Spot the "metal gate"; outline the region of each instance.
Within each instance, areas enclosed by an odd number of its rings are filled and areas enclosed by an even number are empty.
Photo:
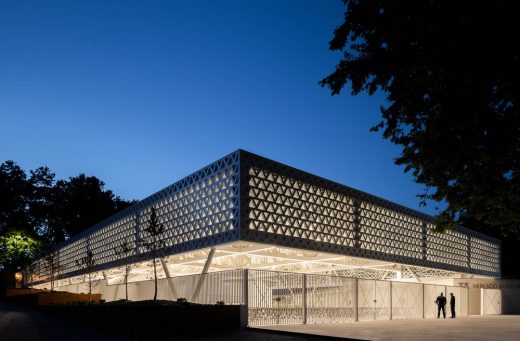
[[[437,297],[442,293],[446,297],[446,286],[440,285],[436,285],[424,284],[424,318],[432,318],[437,317],[438,307],[435,302]],[[449,308],[449,302],[448,304],[448,310]]]
[[[247,295],[248,326],[314,323],[336,323],[373,320],[412,319],[437,316],[437,306],[434,302],[441,292],[445,295],[453,292],[457,300],[456,311],[458,316],[468,316],[468,288],[390,281],[358,279],[334,276],[279,272],[264,270],[246,270],[247,278],[245,290]],[[483,311],[488,314],[501,313],[492,303],[501,299],[490,291],[486,292],[486,307]],[[449,317],[449,300],[446,311]]]
[[[498,289],[481,289],[481,315],[501,314],[501,291]]]
[[[355,279],[339,277],[316,275],[306,275],[305,286],[307,308],[306,309],[306,323],[332,323],[351,322],[355,320],[355,306],[356,304],[354,294],[355,290]]]
[[[390,303],[391,297],[390,282],[374,280],[360,280],[358,282],[358,318],[360,321],[373,320],[388,320],[391,318],[390,311]]]
[[[455,311],[456,317],[468,316],[468,288],[464,288],[452,286],[446,286],[446,292],[447,302],[446,311],[447,315],[451,315],[451,311],[450,302],[452,292],[456,300],[455,307]]]
[[[415,319],[423,317],[423,284],[414,283],[392,282],[392,306],[392,319]]]
[[[299,324],[304,323],[304,315],[303,274],[265,271],[259,270],[248,270],[248,325],[252,326],[290,324]]]

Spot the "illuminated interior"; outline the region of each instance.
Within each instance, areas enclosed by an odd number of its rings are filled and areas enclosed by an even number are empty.
[[[240,241],[216,246],[212,259],[208,258],[211,248],[207,248],[166,257],[157,261],[157,276],[162,279],[167,277],[162,261],[167,268],[170,277],[200,274],[208,261],[209,263],[208,272],[213,272],[238,269],[248,269],[278,271],[299,273],[333,275],[366,279],[395,280],[406,282],[437,283],[441,280],[446,280],[448,284],[451,279],[464,277],[469,275],[441,270],[382,261],[320,252],[281,247],[258,243]],[[130,266],[128,283],[153,280],[153,261],[135,262]],[[92,277],[93,281],[106,279],[108,285],[120,284],[124,283],[125,266],[102,271],[95,272]],[[87,280],[85,275],[59,280],[58,286],[82,283]]]

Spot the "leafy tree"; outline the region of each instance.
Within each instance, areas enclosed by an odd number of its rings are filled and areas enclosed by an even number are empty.
[[[515,2],[501,1],[464,1],[344,0],[346,7],[344,21],[335,31],[329,49],[343,52],[343,56],[335,71],[321,81],[321,85],[329,87],[333,95],[339,93],[345,85],[350,85],[353,95],[364,91],[373,94],[379,90],[387,94],[387,103],[381,110],[383,120],[371,130],[383,129],[383,137],[402,147],[402,151],[395,161],[413,174],[416,182],[425,185],[425,192],[419,195],[423,204],[429,199],[447,202],[447,208],[439,212],[438,222],[441,229],[449,228],[455,222],[496,235],[516,235],[520,226],[520,118],[518,99],[520,92],[520,41],[516,35],[520,28]]]
[[[157,278],[156,263],[157,253],[160,248],[164,245],[164,241],[160,239],[164,232],[164,228],[163,224],[159,224],[157,219],[156,212],[155,208],[152,207],[148,224],[143,230],[149,235],[143,245],[147,250],[151,252],[153,261],[154,277],[154,296],[153,300],[156,301],[157,297]]]
[[[26,232],[20,231],[12,231],[0,237],[0,266],[12,265],[16,270],[20,270],[22,266],[28,264],[38,253],[41,249],[41,242],[29,236]]]
[[[89,302],[91,302],[92,286],[92,277],[91,279],[93,269],[96,263],[93,255],[92,251],[88,250],[85,256],[77,260],[76,259],[76,264],[79,268],[83,268],[87,271],[88,275],[89,295]]]
[[[104,182],[93,176],[88,177],[83,174],[64,180],[55,181],[55,176],[48,167],[40,167],[26,172],[13,161],[6,161],[0,165],[0,237],[4,237],[4,243],[16,241],[20,243],[32,240],[38,242],[39,247],[48,247],[52,249],[54,245],[114,214],[132,204],[116,196],[109,190],[104,190]],[[3,252],[0,256],[0,272],[3,279],[1,285],[9,284],[14,271],[18,271],[22,267],[29,263],[27,256],[33,257],[37,254],[31,248],[15,257],[12,253]],[[14,238],[15,234],[22,239]]]
[[[126,258],[135,255],[135,247],[133,247],[133,243],[129,242],[130,241],[125,241],[119,246],[115,247],[114,252],[118,257]],[[125,287],[125,298],[128,302],[128,278],[132,267],[131,263],[127,263],[126,265],[125,263],[125,275],[124,279]]]

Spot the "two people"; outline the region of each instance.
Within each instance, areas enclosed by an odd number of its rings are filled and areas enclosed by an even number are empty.
[[[440,293],[435,302],[438,306],[438,314],[437,318],[440,318],[440,313],[442,309],[443,317],[446,318],[445,306],[447,302],[446,297],[442,294],[444,293]],[[454,293],[450,293],[450,298],[451,318],[455,318],[455,298],[453,294]]]

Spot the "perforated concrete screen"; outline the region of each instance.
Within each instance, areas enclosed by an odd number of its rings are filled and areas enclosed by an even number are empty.
[[[204,250],[202,257],[208,257],[208,248],[240,241],[261,244],[263,248],[254,251],[233,253],[217,248],[214,262],[210,271],[242,268],[270,264],[274,267],[283,263],[283,271],[309,272],[381,280],[417,279],[461,273],[496,277],[500,275],[499,261],[500,245],[498,241],[467,229],[462,228],[442,234],[432,232],[433,217],[244,151],[238,150],[91,228],[60,246],[58,250],[61,267],[59,274],[60,279],[70,278],[76,280],[85,270],[77,267],[76,260],[84,256],[88,250],[93,252],[98,277],[108,276],[123,264],[149,262],[150,256],[143,243],[147,238],[144,228],[148,222],[152,206],[156,209],[159,223],[164,224],[165,232],[161,237],[164,245],[160,252],[162,258],[170,257],[170,272],[190,274],[200,272],[199,264],[175,264],[175,255]],[[320,257],[328,261],[308,261],[304,265],[293,250],[284,255],[284,248],[328,253]],[[49,271],[41,260],[37,282],[48,281]],[[117,255],[114,249],[127,242],[133,251],[125,255]],[[287,257],[297,257],[297,262],[287,263]]]
[[[141,261],[149,259],[149,251],[144,248],[143,242],[148,236],[142,227],[148,222],[152,206],[156,209],[158,222],[164,225],[165,231],[161,237],[164,247],[159,251],[163,255],[173,254],[229,242],[238,239],[238,203],[239,197],[238,188],[239,152],[235,152],[141,201],[116,215],[102,222],[69,241],[59,248],[60,277],[73,276],[82,272],[76,265],[76,260],[85,256],[87,250],[92,250],[96,264],[96,270],[107,269],[139,259]],[[115,249],[124,243],[129,243],[134,252],[124,255],[117,255]],[[48,275],[48,270],[41,259],[39,275],[42,279]]]

